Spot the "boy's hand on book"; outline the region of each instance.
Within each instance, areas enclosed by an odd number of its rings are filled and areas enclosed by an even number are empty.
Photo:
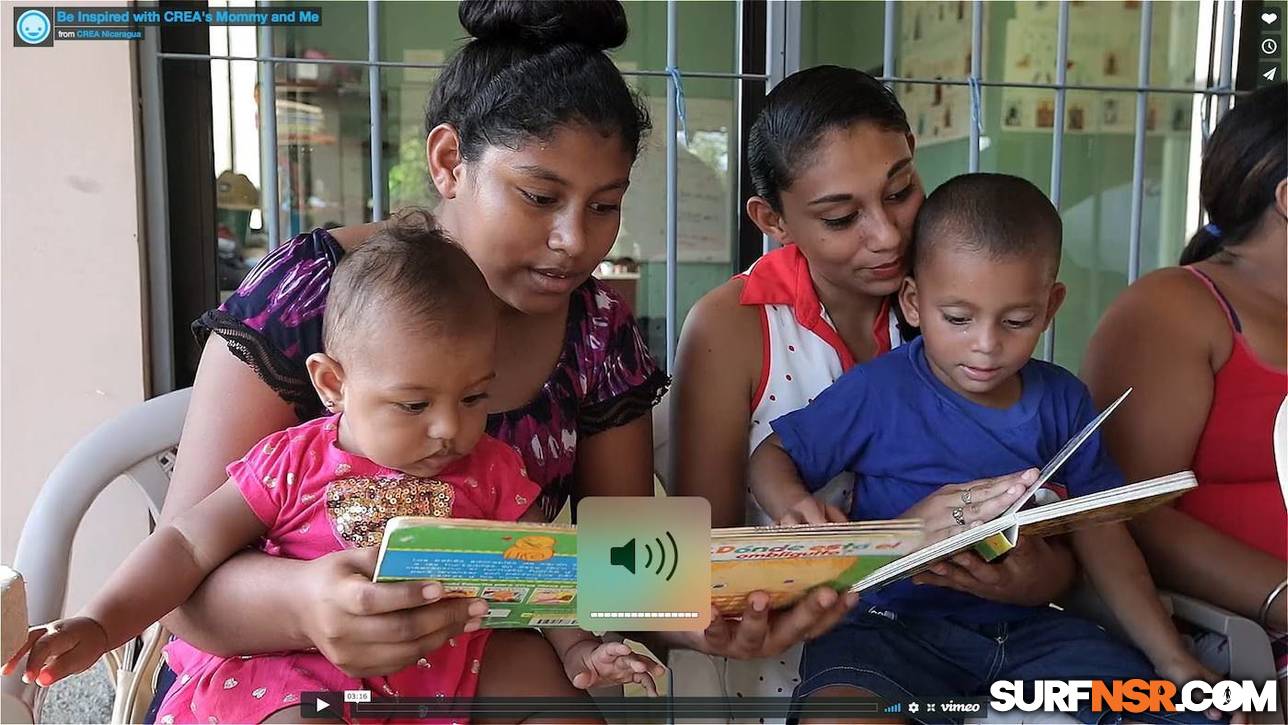
[[[22,681],[46,687],[63,678],[86,670],[108,651],[108,637],[102,626],[96,621],[87,617],[74,617],[31,628],[27,641],[4,666],[3,675],[9,675],[25,655],[29,653]]]
[[[1022,496],[1027,487],[1037,480],[1038,472],[1035,468],[1007,475],[978,480],[967,483],[945,485],[901,514],[900,518],[919,518],[924,522],[925,538],[923,545],[929,545],[959,533],[974,525],[992,520],[1007,510],[1009,506]]]
[[[913,583],[950,588],[997,602],[1025,606],[1043,606],[1059,598],[1071,586],[1075,572],[1075,563],[1072,553],[1063,545],[1053,545],[1045,539],[1020,535],[1015,547],[999,561],[987,562],[973,551],[962,552],[913,577]]]
[[[573,645],[564,654],[565,671],[573,685],[581,690],[609,685],[634,683],[642,686],[650,697],[657,696],[655,679],[664,676],[666,668],[651,658],[635,652],[623,642],[602,642],[595,638],[588,638]]]
[[[807,496],[791,507],[778,519],[777,524],[781,526],[809,524],[813,525],[829,523],[841,523],[848,522],[848,516],[838,508],[830,504],[826,504],[811,496]]]

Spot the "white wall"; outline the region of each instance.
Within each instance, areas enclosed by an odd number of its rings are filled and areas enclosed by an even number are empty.
[[[101,422],[143,399],[146,385],[145,324],[140,170],[133,49],[127,41],[64,41],[50,48],[13,48],[13,6],[6,2],[0,12],[6,33],[0,43],[0,332],[0,401],[0,560],[12,563],[22,525],[44,478],[73,443]],[[146,533],[146,512],[141,495],[120,479],[95,504],[76,538],[68,606],[76,608],[105,580],[111,570]],[[22,572],[31,581],[41,573]]]

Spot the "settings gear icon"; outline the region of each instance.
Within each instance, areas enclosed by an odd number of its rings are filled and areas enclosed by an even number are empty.
[[[920,708],[919,704],[915,702],[908,704],[908,711],[914,714],[918,712]]]

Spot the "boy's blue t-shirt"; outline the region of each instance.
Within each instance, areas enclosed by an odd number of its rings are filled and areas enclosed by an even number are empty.
[[[1021,369],[1022,393],[1019,402],[1007,409],[994,409],[972,402],[947,387],[929,369],[921,337],[843,375],[808,405],[771,423],[808,488],[815,491],[841,472],[855,472],[855,493],[849,517],[853,520],[894,519],[945,484],[964,483],[1044,465],[1097,414],[1087,389],[1073,374],[1053,364],[1033,359]],[[864,595],[863,604],[908,614],[947,615],[977,623],[1013,620],[1031,613],[1032,608],[997,603],[953,590],[902,581]],[[1052,480],[1063,483],[1072,497],[1121,486],[1124,477],[1108,455],[1097,432],[1057,472]]]

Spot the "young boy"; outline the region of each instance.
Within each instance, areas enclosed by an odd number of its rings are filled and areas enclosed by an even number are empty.
[[[1064,369],[1029,357],[1065,297],[1065,287],[1056,281],[1061,253],[1061,218],[1042,192],[1024,179],[1000,174],[968,174],[949,180],[925,201],[915,225],[913,275],[905,281],[898,298],[907,321],[921,328],[922,337],[844,375],[808,406],[772,422],[774,432],[754,452],[748,473],[756,500],[774,519],[823,523],[828,515],[811,493],[844,470],[856,473],[850,520],[894,519],[947,482],[977,479],[1043,465],[1097,413],[1083,383]],[[865,609],[805,648],[797,696],[873,694],[896,701],[913,696],[984,696],[993,680],[1086,679],[1101,680],[1164,677],[1181,683],[1211,676],[1187,651],[1160,602],[1141,554],[1123,524],[1108,524],[1072,534],[1072,545],[1091,581],[1148,659],[1091,623],[1052,608],[1000,604],[953,590],[900,582],[864,596]],[[1056,474],[1073,496],[1121,486],[1122,476],[1095,435]],[[969,492],[963,492],[963,506],[953,514],[963,527],[972,525]],[[1199,714],[1166,713],[1162,721],[1207,721]],[[1079,717],[1093,723],[1099,718],[1086,710]]]

